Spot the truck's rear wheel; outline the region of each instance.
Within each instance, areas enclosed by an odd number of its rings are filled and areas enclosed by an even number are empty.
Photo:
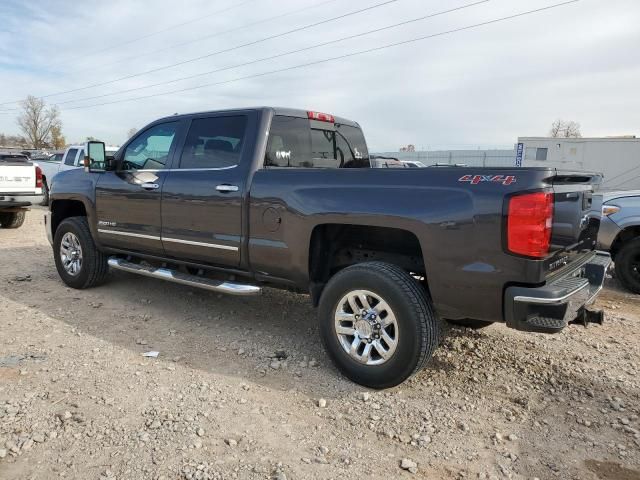
[[[14,229],[18,228],[23,225],[26,215],[26,211],[21,211],[17,212],[8,212],[0,213],[0,224],[1,228]]]
[[[49,204],[49,190],[46,178],[43,178],[42,188],[43,198],[42,202],[39,204],[42,206],[48,206]]]
[[[57,271],[64,282],[72,288],[81,289],[92,287],[103,282],[108,272],[107,256],[97,249],[90,232],[86,217],[69,217],[62,222],[56,230],[54,238],[54,255]]]
[[[388,388],[399,384],[418,371],[431,356],[437,346],[439,338],[439,323],[426,292],[414,278],[397,266],[380,262],[367,262],[346,268],[332,278],[324,290],[319,305],[320,334],[324,345],[331,359],[344,375],[355,382],[373,388]]]
[[[616,276],[626,289],[634,293],[640,294],[640,238],[635,238],[623,244],[615,257],[615,268]]]

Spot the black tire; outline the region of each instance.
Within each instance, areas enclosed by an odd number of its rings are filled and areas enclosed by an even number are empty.
[[[108,269],[107,256],[98,250],[93,240],[86,217],[70,217],[61,222],[55,231],[53,248],[56,267],[61,279],[70,287],[77,289],[83,289],[92,287],[103,283],[108,273]],[[62,240],[65,234],[71,232],[78,240],[81,248],[82,258],[82,263],[78,272],[74,275],[66,271],[63,265],[60,252]]]
[[[615,257],[615,270],[617,278],[625,288],[634,293],[640,294],[640,238],[635,238],[623,244]]]
[[[41,203],[39,204],[42,206],[48,206],[49,204],[49,190],[47,182],[45,178],[43,178],[42,189],[43,195],[43,199]]]
[[[331,278],[322,294],[319,305],[319,328],[322,341],[331,360],[344,375],[354,382],[375,389],[389,388],[398,385],[421,369],[434,352],[439,342],[440,324],[425,290],[413,277],[397,266],[380,262],[366,262],[349,267],[341,271]],[[368,365],[360,362],[350,356],[343,347],[337,334],[334,319],[339,304],[346,294],[356,290],[365,290],[373,292],[386,302],[394,313],[398,326],[397,345],[391,357],[380,365]]]
[[[462,326],[467,328],[476,330],[480,329],[485,328],[491,325],[496,322],[468,319],[462,320],[449,320],[448,322],[453,325],[458,326]]]
[[[0,224],[2,228],[11,229],[16,229],[22,226],[24,222],[26,215],[26,211],[20,211],[18,212],[8,212],[0,213]]]

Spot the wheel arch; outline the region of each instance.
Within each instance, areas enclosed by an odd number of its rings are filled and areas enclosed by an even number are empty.
[[[611,245],[610,253],[615,262],[616,256],[624,244],[634,238],[640,237],[640,224],[636,224],[634,225],[627,226],[622,230],[621,230],[615,238]]]
[[[81,198],[70,198],[58,199],[50,199],[51,219],[51,228],[52,236],[55,236],[55,233],[59,225],[67,218],[78,216],[82,216],[87,217],[92,234],[96,239],[95,230],[93,232],[92,211]]]
[[[323,290],[330,278],[336,273],[349,266],[364,262],[379,261],[395,265],[423,279],[423,286],[428,290],[426,265],[422,247],[417,235],[408,229],[373,225],[326,223],[316,225],[312,230],[309,242],[309,253],[308,264],[310,292],[314,306],[317,306]]]

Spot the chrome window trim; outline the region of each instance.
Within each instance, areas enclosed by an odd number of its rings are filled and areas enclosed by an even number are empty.
[[[161,172],[178,172],[201,171],[215,171],[228,170],[233,169],[238,167],[238,165],[232,165],[234,166],[211,168],[200,168],[182,169],[178,168],[164,169],[142,169],[122,170],[118,170],[118,172],[128,173],[143,172],[154,172],[152,173]]]

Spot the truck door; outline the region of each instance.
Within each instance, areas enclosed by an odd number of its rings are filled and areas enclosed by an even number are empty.
[[[161,239],[161,191],[178,141],[180,121],[173,121],[153,125],[141,132],[128,143],[121,157],[117,159],[116,171],[108,171],[100,174],[96,188],[96,204],[99,240],[102,244],[109,247],[152,254],[164,255]]]
[[[162,242],[167,256],[195,262],[228,267],[238,267],[240,263],[240,250],[243,236],[242,229],[243,194],[254,148],[253,139],[248,141],[247,132],[254,131],[257,114],[253,112],[226,113],[193,117],[183,146],[176,158],[175,165],[165,180],[162,196]]]

